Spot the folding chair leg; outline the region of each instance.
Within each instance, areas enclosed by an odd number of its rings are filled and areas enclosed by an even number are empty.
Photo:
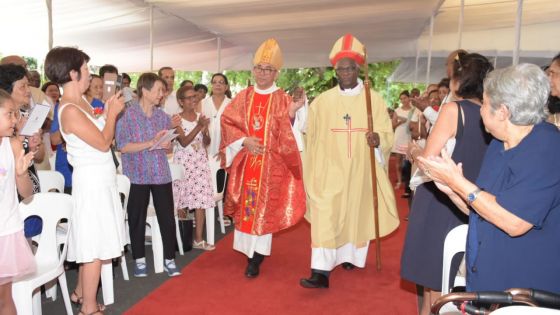
[[[33,296],[30,288],[26,285],[15,287],[14,285],[12,288],[12,298],[14,302],[16,309],[17,314],[33,314]]]
[[[177,244],[179,251],[180,255],[184,255],[183,244],[179,227],[179,222],[178,217],[176,214],[175,216],[176,234]]]
[[[126,256],[123,250],[123,254],[120,258],[120,263],[123,275],[123,279],[127,281],[129,281],[129,277],[128,272],[126,261]]]
[[[159,225],[155,216],[148,218],[151,230],[152,238],[152,247],[154,262],[154,269],[155,273],[161,273],[164,271],[163,264],[163,243],[160,229]]]
[[[54,301],[56,301],[57,297],[57,284],[56,280],[53,280],[48,282],[44,285],[45,289],[45,295],[47,298],[51,298]]]
[[[212,206],[212,208],[207,208],[205,212],[206,212],[206,221],[207,239],[207,243],[211,245],[214,245],[215,241],[214,228],[215,230],[215,210]]]
[[[41,305],[41,292],[40,288],[33,292],[32,300],[32,304],[33,314],[36,315],[40,315],[42,314]]]
[[[218,212],[220,225],[220,229],[222,234],[225,234],[225,228],[223,210],[223,200],[220,200],[217,202],[218,206]]]
[[[102,291],[103,295],[103,300],[105,305],[109,305],[114,303],[113,275],[112,260],[102,263],[101,274]]]
[[[58,278],[58,282],[60,286],[61,292],[63,299],[67,315],[73,315],[73,312],[70,299],[65,272],[63,272]]]

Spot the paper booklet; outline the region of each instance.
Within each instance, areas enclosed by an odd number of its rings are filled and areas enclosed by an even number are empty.
[[[35,104],[30,113],[28,119],[26,123],[20,131],[20,135],[27,136],[31,136],[40,130],[46,119],[47,118],[51,108],[51,106],[47,104]]]
[[[174,139],[179,135],[175,133],[175,129],[169,129],[153,146],[149,148],[149,151],[154,150],[159,148],[161,144],[172,141]]]

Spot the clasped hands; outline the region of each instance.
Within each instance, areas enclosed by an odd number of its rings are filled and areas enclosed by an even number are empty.
[[[256,155],[259,154],[263,154],[265,153],[265,149],[264,145],[261,144],[261,140],[259,138],[255,137],[246,137],[243,142],[243,146],[252,154]]]
[[[441,156],[432,156],[426,157],[418,156],[417,159],[419,167],[423,170],[425,175],[431,178],[439,189],[446,194],[454,193],[450,187],[454,181],[463,177],[462,163],[455,163],[444,148],[441,152]]]
[[[366,134],[366,137],[368,145],[375,148],[379,146],[380,142],[380,138],[378,133],[370,131],[369,130]]]

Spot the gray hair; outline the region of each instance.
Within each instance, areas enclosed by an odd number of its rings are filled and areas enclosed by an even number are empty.
[[[492,112],[495,112],[501,104],[507,107],[511,115],[509,119],[512,124],[525,126],[537,124],[545,120],[548,116],[547,103],[550,91],[550,84],[546,75],[539,67],[533,64],[522,63],[518,65],[492,71],[488,75],[484,81],[484,92],[491,106]]]

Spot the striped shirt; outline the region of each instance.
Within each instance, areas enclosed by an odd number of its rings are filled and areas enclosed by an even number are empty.
[[[125,110],[124,114],[119,118],[116,128],[116,141],[118,150],[120,150],[129,143],[139,143],[148,141],[154,138],[156,134],[162,130],[169,129],[171,124],[170,118],[164,111],[155,106],[151,117],[147,117],[138,103],[136,102]],[[123,172],[130,180],[134,184],[165,184],[171,182],[171,176],[167,157],[165,149],[158,149],[150,151],[146,149],[141,151],[122,154],[122,164]]]

